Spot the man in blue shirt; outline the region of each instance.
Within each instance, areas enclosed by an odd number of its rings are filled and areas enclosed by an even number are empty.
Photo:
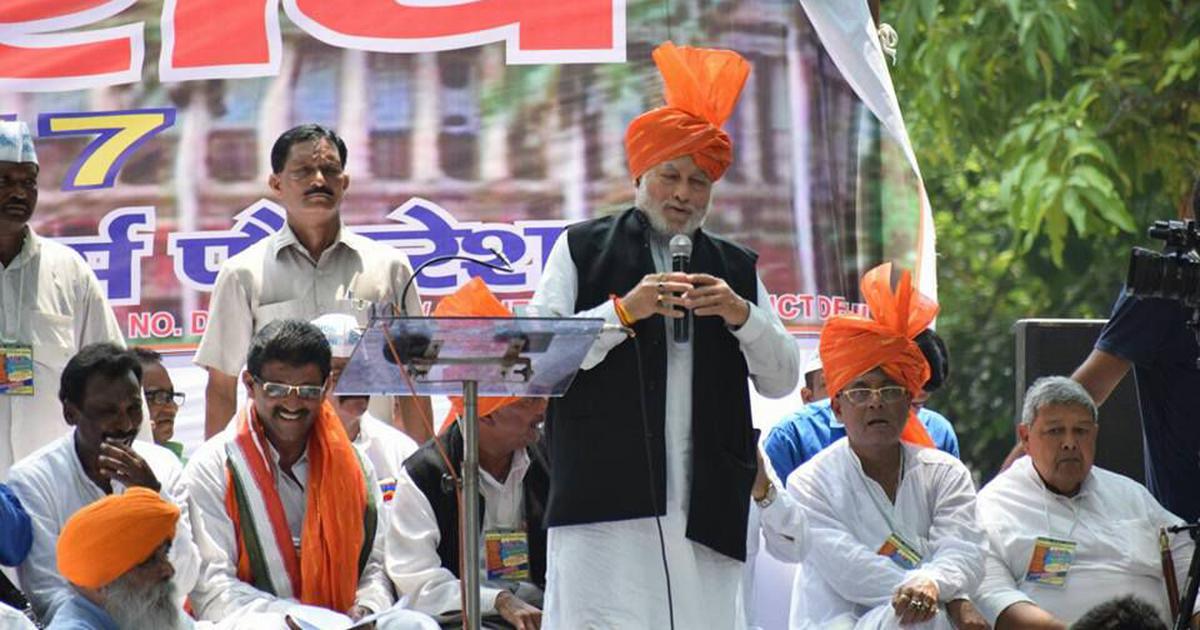
[[[1134,368],[1144,439],[1146,486],[1165,508],[1189,522],[1200,519],[1200,424],[1196,410],[1200,408],[1200,370],[1196,363],[1199,352],[1195,334],[1187,325],[1192,310],[1173,300],[1153,298],[1139,298],[1123,292],[1117,300],[1110,318],[1096,343],[1093,351],[1071,377],[1085,387],[1099,406],[1103,403],[1130,368]]]
[[[805,406],[781,420],[770,432],[762,447],[781,483],[785,483],[789,474],[817,453],[846,435],[845,427],[834,415],[824,384],[823,370],[819,358],[810,361],[805,374],[805,385],[801,391]],[[923,406],[930,393],[941,387],[949,373],[948,353],[943,341],[931,328],[917,336],[916,341],[931,366],[931,376],[925,387],[924,395],[912,402],[917,408],[917,416],[924,426],[938,449],[959,457],[957,437],[950,422],[942,415]]]
[[[115,630],[139,628],[162,630],[178,630],[187,623],[175,600],[174,569],[168,556],[181,510],[152,490],[132,486],[124,494],[107,496],[79,510],[66,521],[57,541],[57,562],[59,572],[72,584],[72,596],[61,604],[47,630]]]
[[[31,521],[18,499],[5,484],[0,484],[0,564],[8,566],[16,566],[24,560],[32,544]]]

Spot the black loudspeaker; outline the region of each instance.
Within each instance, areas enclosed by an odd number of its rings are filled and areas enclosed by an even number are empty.
[[[1022,319],[1014,325],[1016,341],[1016,422],[1019,423],[1026,390],[1038,377],[1054,375],[1070,376],[1090,354],[1106,320]],[[1145,483],[1144,458],[1144,443],[1140,413],[1132,368],[1100,408],[1099,430],[1095,465]]]

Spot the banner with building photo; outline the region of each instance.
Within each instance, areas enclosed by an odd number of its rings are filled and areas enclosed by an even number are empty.
[[[131,343],[191,350],[204,330],[209,293],[221,262],[284,224],[283,209],[266,196],[270,144],[295,123],[316,122],[336,128],[350,147],[346,170],[353,180],[341,210],[350,228],[404,250],[415,266],[435,256],[455,253],[488,257],[495,247],[517,267],[511,275],[461,261],[434,265],[416,282],[427,307],[475,275],[513,305],[529,298],[551,246],[569,223],[627,208],[634,196],[623,150],[623,130],[637,114],[661,104],[661,83],[649,53],[661,41],[734,49],[750,59],[754,69],[727,128],[735,143],[735,162],[719,186],[706,228],[754,248],[775,308],[799,338],[810,340],[828,315],[858,307],[857,279],[865,269],[888,259],[915,270],[926,293],[935,293],[931,215],[865,3],[793,2],[778,0],[479,0],[455,3],[360,0],[352,6],[320,0],[54,0],[9,0],[0,5],[0,116],[24,120],[35,130],[42,171],[34,229],[78,249],[102,280]]]

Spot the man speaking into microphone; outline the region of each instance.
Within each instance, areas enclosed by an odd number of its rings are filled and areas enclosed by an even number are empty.
[[[744,628],[738,592],[745,552],[747,512],[756,472],[756,446],[752,431],[748,379],[765,396],[780,397],[792,391],[798,378],[798,352],[775,313],[756,271],[756,253],[701,229],[711,205],[714,184],[731,164],[733,145],[721,126],[732,111],[751,66],[735,52],[673,46],[669,41],[654,51],[654,59],[664,78],[667,105],[637,117],[626,132],[626,149],[635,191],[635,206],[619,214],[575,224],[556,242],[533,300],[535,307],[563,316],[596,317],[634,330],[635,336],[603,335],[591,348],[567,395],[551,402],[546,429],[552,467],[547,513],[549,562],[543,628],[689,628]]]

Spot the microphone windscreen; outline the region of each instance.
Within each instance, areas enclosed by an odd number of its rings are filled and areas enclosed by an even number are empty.
[[[690,257],[692,246],[692,241],[690,237],[683,234],[677,234],[670,239],[669,244],[669,250],[672,257],[683,256]]]

